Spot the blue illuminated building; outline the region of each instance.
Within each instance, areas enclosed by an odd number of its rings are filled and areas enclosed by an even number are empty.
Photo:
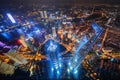
[[[15,20],[10,13],[7,13],[8,18],[10,19],[13,24],[17,22]]]
[[[91,32],[88,32],[84,35],[82,40],[79,45],[79,46],[76,51],[74,56],[70,62],[69,64],[71,64],[69,68],[70,68],[70,70],[74,72],[76,75],[78,67],[80,67],[83,59],[84,59],[86,55],[90,50],[93,45],[101,34],[103,30],[104,29],[100,28],[95,22],[93,23],[91,24],[93,25],[91,25],[94,31],[95,31],[94,35],[89,38],[86,36]]]

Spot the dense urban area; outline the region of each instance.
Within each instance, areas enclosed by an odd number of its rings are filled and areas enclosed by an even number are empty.
[[[51,1],[46,2],[45,4],[33,3],[28,3],[26,2],[22,4],[16,1],[17,2],[10,3],[10,1],[7,3],[3,1],[3,3],[0,7],[0,80],[52,80],[54,79],[69,80],[119,80],[120,78],[120,6],[116,4],[112,5],[108,4],[90,4],[85,0],[87,3],[71,3],[72,1],[65,3],[59,0],[55,2],[57,3],[53,5]]]

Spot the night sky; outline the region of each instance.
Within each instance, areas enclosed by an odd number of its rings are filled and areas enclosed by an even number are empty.
[[[82,3],[80,4],[89,3],[87,4],[97,3],[106,4],[104,3],[115,4],[120,4],[120,0],[0,0],[0,5],[2,5],[12,3],[17,4],[21,3],[22,4],[26,4],[26,6],[29,2],[29,4],[32,3],[53,3],[55,4],[64,3],[62,4],[67,3],[71,3],[69,4],[78,3]]]
[[[103,4],[107,5],[105,4],[114,5],[120,5],[120,0],[0,0],[0,11],[1,9],[16,8],[22,5],[25,7],[29,7],[27,6],[31,7],[33,5],[51,5],[49,6],[54,5],[58,6],[61,5],[59,6],[73,5],[82,5],[80,4],[87,6],[87,5],[96,4]]]

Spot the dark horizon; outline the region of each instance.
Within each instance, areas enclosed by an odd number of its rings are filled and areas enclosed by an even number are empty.
[[[44,5],[49,4],[112,4],[110,5],[116,4],[120,4],[120,0],[0,0],[0,5],[6,5],[7,7],[8,4],[12,4],[11,3],[16,5],[17,4],[21,4],[25,5],[34,3],[35,4],[46,4]]]

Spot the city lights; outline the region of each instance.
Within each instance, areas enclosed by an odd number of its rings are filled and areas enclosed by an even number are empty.
[[[47,50],[53,52],[51,51],[55,51],[57,47],[56,43],[55,45],[53,41],[50,41],[50,42],[49,46]]]
[[[34,32],[39,33],[40,33],[40,30],[37,30]]]
[[[74,69],[72,68],[74,67],[70,66],[70,70]]]
[[[60,68],[62,67],[62,64],[59,64]]]
[[[2,32],[2,29],[0,29],[0,32]]]
[[[70,69],[67,69],[68,74],[70,71]]]
[[[54,68],[50,69],[53,71],[54,71]]]
[[[17,22],[15,20],[10,13],[7,13],[8,18],[10,19],[13,24]]]
[[[58,67],[59,66],[55,65],[55,68],[58,69]]]
[[[57,70],[57,74],[60,74],[59,70],[58,72]]]
[[[79,73],[78,72],[77,69],[74,73],[75,74]]]
[[[75,59],[75,62],[77,62],[77,59]]]
[[[68,65],[70,66],[71,64],[69,61]]]
[[[13,2],[8,0],[9,2],[3,0],[0,4],[1,4],[0,9],[0,63],[0,77],[4,80],[8,79],[13,80],[13,79],[18,80],[76,80],[119,80],[120,64],[120,58],[119,60],[120,54],[120,14],[120,6],[115,3],[116,0],[111,0],[107,1],[94,0],[69,0],[33,0],[29,1],[29,0],[24,1],[18,0]],[[110,5],[108,1],[112,1],[115,5]],[[100,4],[94,2],[98,1],[101,2]],[[105,2],[102,4],[102,1]],[[10,65],[11,66],[5,66]],[[85,6],[84,4],[85,1]]]

